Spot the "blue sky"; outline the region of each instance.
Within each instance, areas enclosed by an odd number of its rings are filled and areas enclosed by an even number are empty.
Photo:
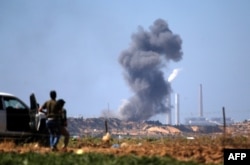
[[[182,40],[182,47],[183,57],[181,61],[177,62],[170,61],[163,69],[166,79],[175,68],[183,68],[172,82],[173,93],[180,93],[180,117],[182,124],[186,117],[198,116],[198,96],[199,84],[203,85],[203,108],[205,117],[221,117],[223,105],[225,108],[227,117],[231,117],[237,121],[250,118],[250,78],[248,72],[250,68],[249,62],[250,44],[250,1],[246,0],[235,1],[231,0],[206,0],[202,1],[196,0],[182,1],[178,0],[134,1],[121,1],[113,0],[105,1],[75,0],[71,1],[63,0],[24,1],[12,0],[0,0],[0,68],[1,72],[0,91],[15,94],[29,104],[29,96],[31,92],[35,92],[38,102],[41,104],[49,98],[49,92],[52,88],[57,91],[58,97],[66,100],[66,108],[70,116],[76,116],[80,114],[84,117],[99,117],[103,110],[108,108],[112,111],[117,112],[124,99],[127,99],[134,95],[123,76],[124,71],[118,60],[121,52],[130,46],[132,34],[137,32],[140,25],[146,32],[156,19],[160,18],[166,21],[173,33],[179,35]],[[155,117],[164,123],[166,115],[162,114]]]

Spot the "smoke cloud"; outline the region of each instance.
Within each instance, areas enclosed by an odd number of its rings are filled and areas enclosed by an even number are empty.
[[[125,50],[121,53],[119,57],[119,61],[122,66],[124,70],[124,76],[129,86],[134,93],[134,96],[133,96],[127,100],[126,104],[123,104],[120,109],[120,114],[123,119],[131,121],[146,120],[155,115],[161,113],[167,112],[170,108],[166,106],[166,98],[171,92],[171,87],[168,81],[164,80],[164,74],[161,69],[167,66],[168,62],[171,60],[176,62],[182,59],[183,54],[181,50],[181,46],[182,42],[181,38],[177,35],[172,33],[167,24],[163,19],[158,19],[154,21],[153,25],[149,27],[149,31],[144,30],[142,27],[138,27],[138,31],[131,36],[132,41],[130,47]]]

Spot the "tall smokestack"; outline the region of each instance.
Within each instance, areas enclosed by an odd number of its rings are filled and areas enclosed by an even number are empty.
[[[167,124],[171,125],[172,123],[172,112],[171,97],[171,92],[170,92],[168,97],[167,100],[168,106],[168,110],[166,114],[167,116],[167,120],[166,124]],[[171,86],[171,82],[174,80],[181,70],[181,68],[176,68],[176,70],[175,68],[169,76],[167,80]]]
[[[168,98],[167,101],[168,105],[167,118],[167,124],[171,125],[172,123],[171,118],[172,120],[172,112],[171,97],[171,93],[170,93]],[[175,68],[169,76],[167,80],[171,86],[172,81],[177,77],[177,76],[181,70],[181,68],[176,68],[176,70]]]
[[[179,119],[179,95],[177,92],[175,95],[175,111],[176,115],[175,113],[176,121],[176,125],[179,125],[180,124]]]
[[[171,93],[170,93],[167,99],[168,106],[168,110],[166,114],[167,115],[167,119],[166,124],[167,124],[171,125],[172,123],[171,119],[172,119],[171,111],[172,113],[171,109],[172,105],[171,107]]]
[[[171,92],[171,87],[169,82],[165,80],[164,76],[164,72],[162,70],[163,67],[167,67],[169,61],[177,62],[181,60],[183,54],[181,49],[182,41],[180,37],[172,32],[168,26],[167,22],[162,19],[158,19],[149,27],[149,31],[145,30],[140,26],[137,32],[131,36],[132,41],[129,47],[120,53],[119,61],[122,66],[124,70],[124,76],[127,83],[131,89],[135,93],[132,97],[128,99],[128,103],[119,110],[122,118],[131,121],[135,121],[146,120],[155,115],[160,114],[167,113],[171,107],[167,107],[166,102],[168,96]]]
[[[200,84],[199,89],[199,117],[203,117],[203,102],[202,89],[202,84]]]

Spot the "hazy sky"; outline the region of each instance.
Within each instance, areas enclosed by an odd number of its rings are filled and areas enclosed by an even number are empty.
[[[25,0],[0,0],[0,68],[1,72],[0,91],[11,93],[22,99],[29,105],[29,95],[34,92],[40,105],[49,98],[49,91],[53,89],[57,91],[59,98],[63,98],[66,102],[65,106],[70,116],[76,116],[80,114],[84,117],[99,117],[104,108],[116,112],[123,102],[134,95],[123,76],[124,70],[119,62],[119,57],[123,51],[130,47],[132,34],[138,32],[139,25],[147,32],[157,18],[165,20],[173,33],[179,35],[182,41],[183,58],[178,62],[169,61],[162,69],[167,80],[173,69],[181,68],[179,74],[171,83],[173,93],[180,93],[180,118],[182,123],[186,117],[198,117],[198,94],[199,84],[203,85],[203,103],[204,117],[222,117],[222,107],[225,107],[227,117],[231,117],[238,121],[250,118],[250,78],[249,74],[250,68],[250,16],[250,0],[206,0],[202,1],[196,0],[183,1],[179,0],[132,1],[102,0],[39,0],[35,1]],[[165,115],[155,117],[165,123]],[[173,122],[175,122],[173,113]]]

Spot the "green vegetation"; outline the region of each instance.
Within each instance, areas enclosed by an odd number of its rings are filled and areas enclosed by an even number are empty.
[[[15,153],[4,153],[0,154],[0,164],[3,165],[14,165],[12,164],[21,165],[83,165],[81,164],[88,165],[143,165],[164,165],[168,164],[175,165],[198,165],[197,163],[189,162],[181,162],[168,157],[140,157],[132,155],[123,156],[119,156],[103,154],[91,153],[87,153],[82,155],[78,155],[71,153],[65,153],[61,154],[55,153],[46,154],[30,153],[21,154]]]

